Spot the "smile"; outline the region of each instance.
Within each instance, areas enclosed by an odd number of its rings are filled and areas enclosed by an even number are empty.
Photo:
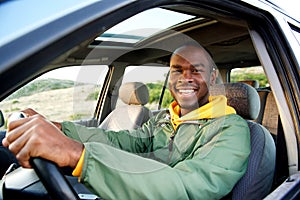
[[[183,89],[179,90],[180,93],[185,94],[190,94],[196,92],[192,89],[182,90]]]

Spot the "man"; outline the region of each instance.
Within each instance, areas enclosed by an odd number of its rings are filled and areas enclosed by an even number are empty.
[[[227,105],[225,96],[209,96],[209,87],[216,82],[216,74],[215,65],[211,57],[201,46],[187,45],[176,50],[171,57],[169,88],[175,100],[169,107],[169,111],[160,113],[152,118],[139,129],[132,131],[107,131],[97,128],[87,128],[70,122],[56,123],[49,122],[42,116],[30,109],[24,111],[29,117],[19,120],[13,121],[8,124],[8,132],[2,144],[11,150],[16,156],[22,166],[30,167],[29,158],[38,156],[56,162],[60,167],[68,166],[74,169],[73,174],[90,189],[105,199],[219,199],[228,194],[245,172],[250,151],[250,138],[247,123],[239,116],[235,114],[235,110]]]

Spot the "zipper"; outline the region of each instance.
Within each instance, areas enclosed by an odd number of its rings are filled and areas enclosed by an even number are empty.
[[[173,145],[175,134],[176,131],[175,131],[173,127],[172,126],[173,130],[169,138],[168,148],[169,152],[168,158],[168,162],[170,165],[171,158],[173,153],[172,148],[173,150]],[[187,121],[182,123],[178,125],[176,130],[178,130],[181,125],[186,124],[194,124],[199,126],[199,129],[203,127],[203,124],[208,121],[209,120],[204,120],[203,119],[204,123],[202,122],[196,121]]]
[[[168,164],[170,164],[171,159],[173,152],[172,151],[174,138],[175,136],[175,130],[173,130],[173,133],[172,131],[171,135],[169,139],[168,148],[169,152],[168,159]]]

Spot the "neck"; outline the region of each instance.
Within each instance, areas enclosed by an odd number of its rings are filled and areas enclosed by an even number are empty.
[[[199,101],[197,106],[194,107],[184,108],[181,107],[180,110],[180,117],[185,115],[196,109],[197,109],[202,106],[208,103],[209,102],[208,99],[209,98],[205,99],[206,100],[201,102]]]

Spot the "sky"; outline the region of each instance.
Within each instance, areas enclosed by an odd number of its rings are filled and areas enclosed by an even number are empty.
[[[300,14],[299,10],[300,6],[300,0],[273,0],[273,2],[275,2],[280,6],[286,10],[288,12],[296,16],[300,22]]]

